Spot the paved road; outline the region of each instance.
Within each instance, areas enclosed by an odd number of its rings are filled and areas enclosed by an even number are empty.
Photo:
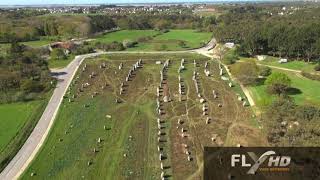
[[[48,103],[48,104],[36,126],[33,131],[20,150],[1,173],[0,176],[0,180],[5,180],[18,179],[36,155],[39,150],[44,142],[52,126],[56,116],[65,93],[80,65],[85,58],[97,56],[103,54],[110,54],[133,53],[145,53],[149,54],[160,53],[174,54],[179,53],[187,53],[187,52],[203,54],[209,56],[209,51],[213,48],[215,44],[215,40],[213,39],[204,47],[197,49],[185,51],[151,51],[147,52],[141,51],[135,51],[129,52],[125,51],[109,52],[100,52],[86,55],[76,56],[74,60],[65,68],[61,69],[55,69],[51,70],[54,76],[59,79],[56,89],[55,89],[51,98]]]
[[[49,131],[52,126],[60,105],[62,101],[64,95],[74,75],[78,68],[81,63],[85,58],[95,56],[101,53],[90,54],[81,56],[77,56],[67,67],[59,70],[54,70],[53,73],[59,80],[56,88],[54,91],[52,96],[38,123],[31,134],[22,147],[16,155],[7,166],[0,174],[0,180],[6,180],[17,179],[23,172],[36,155],[48,134]]]
[[[52,126],[56,116],[64,95],[82,61],[86,58],[95,56],[103,54],[110,54],[133,53],[164,53],[171,54],[191,52],[195,52],[197,50],[191,50],[189,51],[155,51],[145,52],[141,51],[129,52],[125,51],[109,52],[102,52],[84,55],[76,56],[74,60],[65,68],[61,69],[53,69],[52,71],[53,75],[59,79],[56,89],[55,89],[51,98],[38,123],[31,134],[17,154],[15,156],[1,173],[0,176],[0,180],[6,180],[17,179],[24,171],[28,166],[35,156],[44,142]]]
[[[36,155],[39,150],[44,142],[52,126],[56,116],[65,93],[80,65],[85,58],[97,56],[103,54],[111,54],[134,53],[143,53],[147,54],[164,53],[168,54],[185,53],[198,53],[204,55],[208,57],[214,57],[214,56],[211,50],[215,47],[216,41],[215,39],[212,39],[207,45],[201,48],[197,49],[182,51],[130,51],[102,52],[78,56],[65,68],[61,69],[52,69],[53,75],[59,79],[57,86],[49,102],[38,123],[29,137],[25,143],[16,155],[7,166],[0,174],[0,180],[6,180],[17,179],[25,170]],[[248,97],[249,100],[251,96],[245,90],[245,94],[250,97]],[[255,103],[250,102],[251,105]]]

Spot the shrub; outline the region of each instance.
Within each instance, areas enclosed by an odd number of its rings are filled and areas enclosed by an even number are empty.
[[[163,44],[155,44],[154,47],[154,49],[158,51],[162,51],[167,49],[167,45]]]
[[[94,52],[94,48],[90,46],[82,46],[84,47],[79,47],[72,53],[76,55],[84,54],[93,53]]]
[[[187,46],[185,42],[181,40],[178,42],[178,45],[181,47],[186,47]]]
[[[45,87],[40,82],[31,80],[29,79],[25,79],[27,80],[23,80],[21,85],[21,89],[25,92],[29,93],[30,92],[39,92],[43,91],[43,90]]]
[[[111,43],[104,43],[98,42],[100,43],[95,43],[95,47],[99,49],[102,49],[106,51],[121,51],[125,49],[122,43],[120,43],[116,41],[115,41]]]
[[[240,58],[238,57],[236,49],[232,49],[234,50],[229,50],[225,55],[222,60],[224,64],[228,65],[233,64]]]
[[[261,66],[259,69],[259,75],[262,76],[266,77],[270,75],[271,75],[272,71],[273,70],[269,67],[265,66]]]
[[[140,37],[136,40],[140,43],[147,42],[153,39],[153,37],[149,36],[143,36],[145,37]]]
[[[251,61],[249,62],[238,63],[234,65],[233,64],[232,70],[231,68],[233,74],[234,74],[237,79],[244,85],[252,85],[256,83],[257,82],[258,74],[258,68],[255,62]]]
[[[51,53],[51,58],[54,59],[59,60],[63,60],[67,59],[67,57],[63,49],[59,48],[55,48],[57,49],[53,49],[53,51]]]
[[[138,44],[138,42],[136,41],[128,40],[124,40],[122,43],[125,48],[131,48]]]
[[[318,64],[314,67],[315,72],[316,71],[320,71],[320,63]]]

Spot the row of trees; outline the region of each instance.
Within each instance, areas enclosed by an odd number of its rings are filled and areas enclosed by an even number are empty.
[[[205,31],[212,31],[214,26],[216,23],[216,18],[212,16],[201,17],[193,14],[149,14],[139,13],[141,14],[129,15],[94,15],[82,16],[72,15],[50,16],[42,16],[28,17],[16,19],[0,16],[0,42],[24,41],[37,40],[44,36],[59,36],[69,38],[89,36],[95,33],[119,27],[122,29],[157,29],[161,30],[175,28],[188,28],[199,29]]]
[[[192,29],[198,29],[206,31],[211,31],[216,23],[216,19],[215,16],[210,16],[202,17],[191,14],[160,14],[152,15],[142,14],[137,15],[126,15],[116,16],[113,18],[118,27],[122,29],[160,29],[158,30],[167,29],[183,28]]]
[[[314,60],[318,60],[320,57],[320,23],[318,20],[320,17],[319,8],[314,9],[302,10],[291,15],[279,16],[277,15],[273,16],[257,11],[253,11],[243,12],[233,11],[219,18],[219,24],[215,31],[215,35],[220,42],[228,42],[230,41],[241,44],[239,52],[243,55],[253,56],[259,54],[267,54],[275,56],[304,59],[309,61]]]

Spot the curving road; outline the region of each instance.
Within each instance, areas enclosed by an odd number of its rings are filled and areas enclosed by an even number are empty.
[[[206,46],[197,49],[182,51],[127,51],[105,52],[101,52],[77,56],[75,58],[68,66],[62,69],[52,69],[51,71],[54,76],[59,79],[59,80],[51,98],[48,103],[48,104],[36,126],[31,134],[28,138],[25,143],[19,151],[6,167],[0,174],[0,180],[12,180],[18,179],[34,158],[40,149],[44,142],[53,124],[61,103],[64,95],[73,78],[84,59],[104,54],[111,54],[134,53],[143,53],[147,54],[164,53],[168,54],[185,53],[198,53],[211,58],[215,57],[211,50],[215,47],[217,41],[213,38]],[[242,88],[252,106],[254,103],[249,92],[243,86]],[[229,71],[228,74],[232,77]]]
[[[59,80],[51,98],[41,117],[33,131],[20,150],[1,173],[0,176],[0,180],[5,180],[18,179],[18,178],[28,166],[33,159],[48,135],[48,133],[52,126],[60,105],[62,101],[64,95],[75,74],[81,63],[85,58],[99,55],[100,53],[95,53],[93,54],[84,55],[80,56],[76,56],[74,60],[65,68],[58,70],[53,70],[52,72]]]
[[[12,180],[18,179],[34,158],[40,149],[44,142],[53,124],[61,103],[66,92],[70,84],[80,65],[86,57],[87,58],[92,57],[104,54],[108,54],[135,53],[164,53],[171,54],[191,52],[192,53],[197,53],[212,57],[209,52],[215,45],[215,39],[212,39],[207,45],[202,48],[184,51],[151,51],[147,52],[141,51],[135,51],[101,52],[77,56],[75,58],[68,66],[62,69],[51,69],[53,76],[59,79],[57,85],[49,102],[36,126],[20,150],[1,173],[0,176],[0,180]]]
[[[53,124],[61,103],[64,95],[73,78],[84,59],[104,54],[111,54],[134,53],[143,53],[147,54],[164,53],[168,54],[185,53],[189,52],[194,53],[198,53],[211,58],[215,57],[211,50],[215,47],[217,41],[213,38],[206,46],[197,49],[182,51],[127,51],[105,52],[101,52],[77,56],[75,58],[68,66],[62,69],[52,69],[51,71],[54,76],[59,79],[59,80],[51,98],[48,103],[48,104],[36,126],[31,134],[28,138],[25,143],[19,151],[6,167],[0,174],[0,180],[12,180],[18,179],[34,158],[40,149],[44,142]],[[248,92],[244,91],[250,102],[250,95]],[[255,103],[253,101],[249,103],[252,105]]]

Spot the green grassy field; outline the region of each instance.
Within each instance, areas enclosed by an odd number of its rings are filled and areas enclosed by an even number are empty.
[[[74,61],[75,56],[73,55],[68,55],[67,59],[63,60],[53,60],[49,59],[48,62],[48,67],[51,68],[63,68],[67,66],[73,59]]]
[[[45,40],[30,41],[24,42],[22,42],[20,43],[31,47],[37,48],[42,46],[47,45],[53,42],[54,41],[43,39]]]
[[[9,159],[13,157],[14,155],[19,149],[29,135],[42,114],[47,103],[47,98],[42,100],[38,100],[27,102],[20,103],[4,104],[0,105],[0,165],[0,171],[9,160]]]
[[[318,106],[320,106],[320,92],[317,87],[320,87],[320,83],[319,81],[311,80],[307,78],[304,77],[298,73],[295,73],[284,71],[273,69],[273,72],[279,71],[280,72],[285,73],[288,75],[292,82],[292,87],[300,90],[301,92],[300,93],[290,94],[290,96],[294,99],[297,104],[310,104]],[[249,87],[249,88],[254,99],[258,106],[263,108],[270,104],[275,98],[275,96],[270,96],[266,91],[266,85],[261,85],[257,86]]]
[[[284,68],[295,70],[297,70],[309,72],[315,72],[314,69],[314,68],[316,64],[314,63],[310,63],[302,61],[291,61],[287,63],[282,63],[282,64],[278,62],[279,58],[272,57],[268,56],[266,60],[262,61],[256,61],[261,64],[274,66]]]
[[[127,39],[130,40],[136,40],[141,37],[152,36],[159,34],[159,32],[152,30],[121,30],[123,31],[118,31],[110,33],[97,37],[96,40],[102,42],[106,43],[110,43],[114,41],[122,42],[122,41]]]
[[[37,100],[32,102],[22,103],[16,103],[0,105],[0,114],[1,118],[0,123],[0,153],[6,146],[14,137],[31,116],[35,113],[37,108],[40,104]]]
[[[53,41],[46,39],[44,39],[42,40],[29,41],[23,42],[18,42],[21,44],[25,44],[23,45],[29,46],[35,48],[41,47],[42,46],[47,45],[53,42]],[[1,43],[0,46],[0,51],[7,50],[5,49],[9,48],[10,44],[6,43]]]
[[[109,43],[115,41],[121,42],[126,39],[136,41],[140,38],[150,36],[154,38],[146,42],[142,42],[138,43],[135,47],[128,49],[133,51],[142,50],[150,51],[157,50],[167,50],[171,51],[178,50],[183,50],[197,48],[208,42],[211,38],[211,33],[201,32],[197,32],[194,30],[171,30],[168,32],[163,34],[157,31],[151,30],[122,30],[104,35],[97,38],[96,41],[104,42]],[[185,46],[183,47],[179,46],[179,41],[185,41]]]
[[[247,119],[250,115],[250,109],[242,107],[235,94],[219,76],[216,62],[210,61],[210,69],[214,73],[214,77],[206,77],[203,72],[204,63],[209,59],[196,54],[176,53],[171,55],[167,54],[114,54],[104,55],[94,59],[86,59],[87,68],[85,72],[77,72],[78,79],[73,81],[71,91],[63,101],[53,127],[44,145],[35,159],[22,177],[22,179],[64,179],[72,177],[72,179],[123,179],[159,179],[161,170],[157,145],[163,148],[163,152],[167,158],[163,161],[165,166],[165,173],[170,175],[170,179],[184,179],[201,176],[202,150],[203,145],[217,145],[211,139],[212,134],[218,134],[218,142],[226,140],[227,145],[233,145],[237,142],[244,144],[262,144],[263,141],[257,130],[249,126]],[[169,57],[172,61],[166,74],[167,79],[165,83],[169,88],[171,102],[162,104],[164,114],[156,115],[156,88],[161,80],[159,72],[162,66],[155,63],[156,59],[164,62]],[[200,72],[201,92],[208,100],[213,98],[212,89],[216,89],[219,94],[219,99],[208,101],[209,113],[214,119],[213,125],[206,125],[201,109],[202,107],[197,96],[192,78],[193,70]],[[141,57],[144,62],[143,67],[136,71],[130,81],[125,82],[125,94],[119,95],[119,87],[132,65]],[[181,58],[186,58],[185,70],[181,73],[187,92],[183,97],[184,101],[178,101],[178,70]],[[181,126],[185,128],[190,138],[181,138],[181,129],[177,129],[177,120],[180,116],[186,122]],[[189,162],[182,148],[183,143],[189,144],[194,160]],[[163,143],[157,141],[158,135],[157,116],[164,120],[161,130]],[[87,81],[90,85],[82,92],[78,92],[78,88]],[[228,133],[229,129],[245,129],[251,132],[249,135],[238,130]],[[90,80],[89,74],[94,71],[98,75]],[[106,62],[106,69],[99,68],[102,62]],[[198,66],[194,68],[193,59],[198,60]],[[120,71],[118,67],[121,62],[125,65]],[[95,98],[90,96],[95,92],[99,92]],[[225,104],[222,108],[218,108],[218,103]],[[35,177],[30,177],[30,173],[35,173]],[[115,103],[116,99],[121,100],[121,103]],[[76,94],[76,98],[71,98],[72,94]],[[70,97],[74,102],[68,103]],[[101,137],[101,142],[97,141]]]

